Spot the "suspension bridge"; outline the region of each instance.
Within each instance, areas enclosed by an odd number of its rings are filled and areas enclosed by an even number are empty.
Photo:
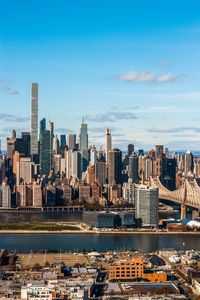
[[[159,197],[160,199],[169,200],[177,204],[181,204],[181,218],[186,218],[186,211],[187,207],[191,207],[194,211],[193,215],[200,210],[200,188],[197,183],[195,179],[191,182],[186,179],[184,181],[182,185],[177,189],[173,191],[169,190],[165,187],[164,187],[160,181],[159,177],[153,178],[151,176],[150,181],[150,185],[155,188],[159,188]]]

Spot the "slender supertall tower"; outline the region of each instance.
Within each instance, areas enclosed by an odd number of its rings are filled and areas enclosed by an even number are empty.
[[[88,137],[87,128],[87,124],[84,123],[84,119],[83,117],[80,130],[79,141],[79,148],[81,152],[82,160],[82,170],[83,172],[86,171],[88,164],[88,158],[89,160],[88,153]]]
[[[111,133],[110,129],[107,128],[106,130],[105,143],[105,149],[106,159],[106,163],[108,163],[108,155],[109,151],[113,150],[112,149],[112,142]]]
[[[31,155],[33,156],[38,155],[38,83],[32,83],[31,92]]]

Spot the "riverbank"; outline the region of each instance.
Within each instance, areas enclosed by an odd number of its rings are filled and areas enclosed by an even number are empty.
[[[118,234],[126,235],[194,235],[199,236],[200,234],[200,230],[199,232],[189,231],[182,232],[174,231],[110,231],[90,230],[81,230],[79,227],[76,231],[76,229],[70,230],[61,230],[57,229],[51,230],[6,230],[0,230],[0,235],[3,234],[40,234],[38,235],[47,234],[76,234],[80,235],[84,234],[93,235],[97,234],[102,235],[120,235]]]

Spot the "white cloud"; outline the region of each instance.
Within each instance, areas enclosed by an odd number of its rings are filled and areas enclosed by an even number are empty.
[[[156,74],[151,72],[145,71],[130,71],[126,73],[118,76],[117,75],[117,79],[123,81],[137,83],[163,83],[174,82],[178,80],[183,76],[182,74],[176,75],[169,73]]]

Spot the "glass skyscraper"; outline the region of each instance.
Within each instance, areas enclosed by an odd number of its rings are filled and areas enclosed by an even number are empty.
[[[43,175],[48,175],[51,169],[51,135],[50,130],[46,130],[46,120],[44,119],[42,119],[40,123],[40,174]]]

